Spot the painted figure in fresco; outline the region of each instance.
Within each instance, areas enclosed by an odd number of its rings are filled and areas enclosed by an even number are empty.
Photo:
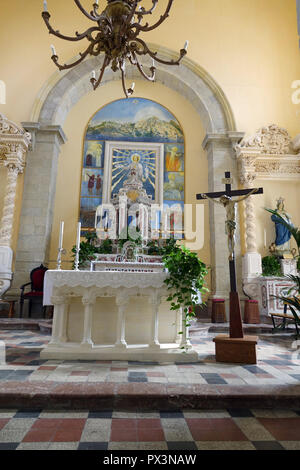
[[[290,245],[291,233],[287,227],[281,223],[280,219],[276,215],[272,215],[271,220],[275,223],[276,237],[275,243],[276,247],[276,251],[290,251]],[[286,222],[291,223],[291,217],[285,210],[284,204],[284,200],[281,196],[277,202],[276,211]]]
[[[184,188],[183,183],[184,182],[177,181],[177,177],[178,173],[171,173],[169,174],[168,175],[168,182],[164,182],[164,198],[167,200],[179,200],[179,201],[183,199],[183,195],[182,193]],[[180,172],[179,175],[181,175]],[[182,178],[183,180],[183,175]]]
[[[100,194],[102,185],[102,180],[99,174],[97,175],[96,184],[96,193],[99,194]]]
[[[256,192],[258,190],[255,188],[248,194],[237,199],[232,199],[232,197],[225,195],[221,196],[219,200],[211,198],[205,194],[201,194],[203,199],[208,199],[214,203],[218,204],[223,205],[226,211],[225,232],[228,237],[229,260],[231,261],[234,260],[235,241],[236,229],[237,223],[236,225],[237,211],[237,204],[246,199]]]
[[[128,178],[126,181],[127,184],[133,184],[137,183],[144,182],[148,179],[149,173],[147,167],[145,170],[145,178],[144,176],[144,172],[142,164],[140,162],[141,157],[137,154],[133,154],[131,158],[131,163],[125,167],[120,164],[116,164],[114,168],[119,168],[121,169],[128,170]]]
[[[91,196],[93,194],[93,190],[95,185],[95,176],[94,174],[92,175],[87,174],[88,178],[89,176],[88,187],[88,192]]]
[[[182,171],[182,154],[178,152],[178,148],[176,147],[171,148],[166,154],[166,171]]]
[[[91,154],[87,154],[86,157],[86,166],[92,166],[93,164],[93,160],[92,162],[93,156]]]

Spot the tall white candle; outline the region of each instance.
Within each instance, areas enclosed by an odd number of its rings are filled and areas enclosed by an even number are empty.
[[[77,229],[77,238],[76,242],[77,250],[81,249],[80,248],[80,244],[81,230],[81,222],[78,222]]]
[[[96,79],[96,73],[94,69],[92,72],[92,79]]]
[[[54,45],[51,45],[51,47],[52,55],[54,56],[58,55],[56,54],[56,50],[54,46]]]
[[[63,247],[63,239],[64,227],[64,223],[62,220],[60,223],[59,243],[59,249],[62,249]]]
[[[47,4],[47,0],[44,0],[43,4],[44,6],[44,11],[47,12],[48,10]]]
[[[186,43],[185,41],[184,50],[187,51],[189,45],[189,41],[187,39]]]

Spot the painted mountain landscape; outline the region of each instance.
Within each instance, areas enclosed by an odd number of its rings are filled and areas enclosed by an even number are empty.
[[[131,98],[116,101],[105,107],[96,114],[88,126],[86,137],[87,140],[105,140],[145,142],[167,142],[182,143],[184,139],[183,133],[179,123],[169,111],[157,103],[143,98]]]

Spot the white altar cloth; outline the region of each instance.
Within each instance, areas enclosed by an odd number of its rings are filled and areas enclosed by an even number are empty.
[[[165,282],[168,273],[149,273],[97,271],[61,271],[47,270],[44,282],[44,305],[54,305],[52,337],[50,342],[41,353],[41,358],[52,359],[131,360],[167,362],[198,362],[198,354],[192,347],[188,338],[188,330],[185,326],[182,311],[176,312],[170,310],[170,306],[166,299],[168,292]]]

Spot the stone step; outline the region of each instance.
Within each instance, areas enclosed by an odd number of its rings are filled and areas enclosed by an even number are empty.
[[[30,331],[40,330],[41,332],[51,334],[52,330],[52,320],[39,319],[17,318],[0,318],[0,330],[32,330]]]

